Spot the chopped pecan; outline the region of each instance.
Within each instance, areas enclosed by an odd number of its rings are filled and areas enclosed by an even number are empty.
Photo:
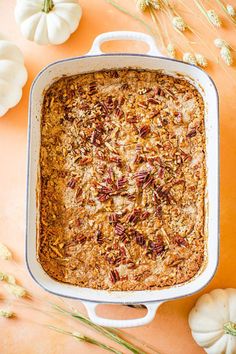
[[[102,193],[99,193],[98,198],[100,202],[104,202],[108,200],[110,197],[110,195]]]
[[[191,138],[195,136],[196,136],[197,132],[196,129],[193,129],[189,131],[186,135],[186,137]]]
[[[134,235],[136,243],[141,246],[144,246],[146,243],[144,235],[137,231],[135,231]]]
[[[147,99],[147,102],[153,104],[159,104],[160,102],[158,100],[151,97]]]
[[[157,207],[155,211],[155,216],[157,216],[160,220],[162,216],[162,206],[160,205],[158,206]]]
[[[77,179],[76,178],[72,178],[68,181],[67,186],[68,187],[72,189],[74,189],[76,185]]]
[[[76,239],[75,237],[76,242],[81,243],[79,244],[84,244],[86,242],[87,238],[84,234],[79,234],[81,235],[76,235]]]
[[[153,184],[154,180],[154,177],[150,175],[148,176],[147,177],[143,185],[143,189],[144,189],[149,186]]]
[[[143,108],[147,108],[147,104],[144,100],[143,102],[138,102],[137,106],[138,104],[138,106]]]
[[[148,249],[147,254],[150,254],[154,256],[154,257],[160,254],[164,251],[165,248],[163,240],[160,237],[156,242],[152,241],[149,241],[148,244]]]
[[[138,123],[140,119],[140,116],[134,115],[132,116],[128,116],[126,119],[126,121],[129,123],[133,123],[131,124],[135,123]]]
[[[134,175],[135,181],[136,179],[136,183],[138,186],[142,186],[145,182],[146,181],[148,176],[149,176],[150,172],[146,170],[141,170],[137,172]]]
[[[141,210],[137,208],[135,208],[131,213],[127,214],[126,218],[126,222],[129,223],[135,223],[139,221],[141,214]]]
[[[139,130],[139,136],[142,138],[144,138],[150,133],[151,129],[150,131],[150,126],[148,125],[143,125]]]
[[[102,144],[102,134],[101,130],[100,130],[96,128],[93,132],[91,136],[91,143],[96,146],[101,146]]]
[[[120,280],[120,277],[118,272],[115,268],[114,270],[111,270],[110,273],[110,279],[113,284]]]
[[[115,226],[115,233],[120,236],[124,234],[125,233],[125,229],[123,225],[119,223],[118,222]]]
[[[96,239],[97,243],[101,245],[103,242],[103,236],[101,231],[99,230],[97,230],[96,233]]]
[[[83,191],[84,190],[80,187],[78,188],[77,189],[75,197],[77,199],[82,195]]]
[[[93,95],[97,93],[97,86],[96,82],[92,82],[89,84],[89,88],[88,95]]]
[[[117,180],[117,188],[120,189],[124,188],[127,182],[127,178],[124,176],[123,176]]]
[[[128,83],[124,83],[121,85],[121,89],[126,90],[129,88],[129,87]]]
[[[183,237],[179,235],[176,235],[174,238],[175,243],[179,246],[189,247],[188,246],[189,244],[187,240]]]
[[[109,215],[109,223],[117,223],[119,220],[119,215],[117,213],[113,213]]]
[[[92,157],[86,156],[87,157],[83,157],[83,158],[79,160],[79,165],[84,166],[82,165],[86,165],[92,162]]]
[[[142,220],[146,220],[150,215],[151,214],[147,211],[145,211],[141,213],[140,219]]]
[[[115,115],[119,118],[123,115],[123,112],[120,107],[117,107],[115,111]]]
[[[165,96],[165,92],[159,87],[157,87],[153,89],[154,93],[154,95],[163,96]]]
[[[110,157],[109,161],[112,162],[113,162],[119,167],[123,166],[122,165],[122,159],[118,156],[114,156]]]

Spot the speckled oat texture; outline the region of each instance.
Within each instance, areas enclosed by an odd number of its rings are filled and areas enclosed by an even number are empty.
[[[97,289],[122,290],[135,290],[156,289],[186,282],[199,272],[204,262],[205,243],[204,226],[205,162],[204,105],[201,95],[191,84],[182,78],[175,78],[158,71],[153,72],[132,70],[127,70],[98,72],[63,78],[53,84],[45,93],[42,114],[40,164],[41,169],[40,186],[40,223],[38,241],[38,259],[47,273],[59,281]]]

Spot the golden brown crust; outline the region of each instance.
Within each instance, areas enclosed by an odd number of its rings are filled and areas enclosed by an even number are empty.
[[[186,282],[197,273],[203,264],[205,239],[204,230],[205,154],[204,108],[203,99],[197,90],[186,80],[165,75],[161,72],[126,70],[113,70],[62,78],[49,87],[45,94],[42,113],[40,161],[41,175],[40,224],[38,256],[43,267],[48,274],[57,280],[89,288],[116,290],[137,290],[154,289]]]

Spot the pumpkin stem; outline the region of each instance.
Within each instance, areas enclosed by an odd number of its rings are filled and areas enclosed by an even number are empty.
[[[225,323],[223,327],[226,334],[230,334],[231,335],[236,336],[236,323],[235,323],[231,321],[230,321],[226,323]]]
[[[44,0],[43,8],[42,11],[46,13],[48,13],[53,9],[54,5],[53,0]]]

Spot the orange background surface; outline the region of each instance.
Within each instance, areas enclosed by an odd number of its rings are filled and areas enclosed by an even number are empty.
[[[13,320],[0,319],[0,354],[68,354],[73,352],[82,353],[100,353],[104,351],[87,344],[77,342],[71,338],[51,331],[44,327],[46,323],[53,323],[65,328],[69,326],[84,333],[91,334],[86,328],[74,322],[49,317],[28,307],[44,307],[46,299],[53,301],[60,301],[48,295],[33,282],[27,272],[24,263],[25,198],[26,192],[27,115],[29,91],[32,80],[41,69],[47,64],[58,59],[85,54],[89,49],[95,36],[103,32],[117,30],[125,30],[144,31],[143,27],[136,21],[114,9],[103,0],[79,0],[83,10],[82,20],[78,29],[64,45],[43,47],[28,41],[22,37],[14,19],[14,9],[15,1],[10,0],[6,1],[0,0],[0,32],[16,43],[24,53],[25,61],[29,76],[28,82],[24,88],[21,102],[0,119],[0,238],[14,253],[15,262],[8,263],[1,261],[0,269],[14,273],[21,284],[28,288],[32,294],[33,300],[11,305],[17,313],[17,318]],[[220,198],[221,202],[221,212],[220,223],[221,235],[220,260],[217,272],[213,280],[202,293],[218,287],[236,287],[236,278],[235,274],[236,260],[235,254],[236,240],[235,218],[236,214],[236,188],[235,183],[236,161],[236,101],[235,88],[236,80],[235,67],[228,70],[229,75],[218,66],[213,64],[209,71],[216,83],[220,97],[220,110],[221,146],[220,150],[221,172]],[[155,320],[145,327],[126,330],[128,332],[156,347],[161,354],[200,354],[204,351],[193,342],[187,321],[188,313],[201,293],[175,301],[164,303],[158,310]],[[103,315],[124,318],[135,316],[141,316],[144,310],[132,309],[122,306],[115,307],[106,305],[101,310]],[[217,36],[223,35],[236,47],[235,27],[227,25],[219,34],[204,30],[204,38],[210,41],[212,35]],[[129,46],[129,51],[141,52],[143,48],[138,42]],[[4,304],[6,297],[4,291],[0,286],[0,309]],[[194,17],[198,25],[198,16],[192,16],[191,10],[185,9],[184,16],[189,19]],[[133,0],[119,2],[131,8],[135,9]],[[73,303],[84,312],[83,306],[78,302]],[[192,1],[185,0],[186,5],[193,7]]]

